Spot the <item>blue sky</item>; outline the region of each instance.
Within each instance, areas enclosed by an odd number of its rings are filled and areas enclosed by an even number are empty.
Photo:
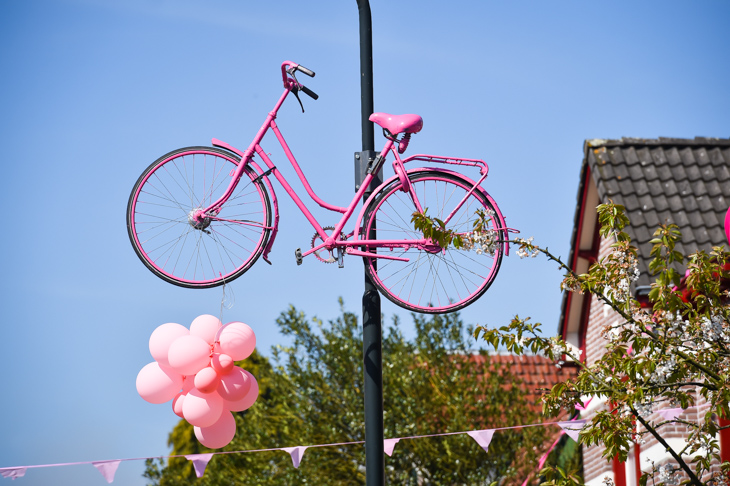
[[[3,308],[0,366],[4,371],[1,399],[0,467],[163,455],[168,454],[167,435],[177,419],[168,405],[151,405],[139,398],[134,385],[137,372],[152,359],[146,346],[152,330],[167,321],[188,325],[198,314],[220,313],[221,289],[189,290],[171,286],[151,274],[136,257],[126,235],[125,212],[130,190],[140,173],[159,156],[180,146],[207,145],[215,137],[245,148],[280,93],[279,63],[288,58],[318,72],[308,85],[321,96],[319,101],[305,100],[305,115],[292,100],[281,109],[278,123],[316,192],[331,204],[346,205],[353,195],[353,152],[360,150],[358,29],[356,1],[276,2],[137,0],[0,1],[0,139],[3,149],[4,275],[1,285]],[[425,129],[412,139],[410,151],[485,159],[491,167],[485,186],[500,206],[509,223],[559,255],[567,256],[585,138],[730,136],[729,5],[725,2],[532,2],[372,0],[376,111],[421,114]],[[262,262],[231,285],[236,305],[223,311],[223,321],[244,320],[256,331],[262,353],[284,342],[273,321],[290,304],[325,320],[337,316],[340,296],[348,309],[360,313],[362,261],[348,257],[344,270],[309,259],[297,268],[293,249],[309,245],[313,230],[279,189],[282,217],[270,267]],[[521,260],[512,254],[485,296],[462,313],[467,323],[501,325],[517,313],[542,322],[554,333],[560,309],[559,271],[544,260]],[[17,484],[107,484],[91,465],[29,471]],[[121,464],[115,484],[143,485],[141,461]],[[400,314],[410,331],[409,316],[383,299],[384,315]],[[263,144],[276,160],[282,160],[270,136]],[[323,223],[333,224],[336,218],[315,210]]]

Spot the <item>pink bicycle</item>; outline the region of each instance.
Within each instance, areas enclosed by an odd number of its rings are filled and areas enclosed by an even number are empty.
[[[319,97],[296,79],[297,71],[313,77],[315,72],[287,60],[281,67],[284,91],[247,149],[243,152],[215,138],[211,141],[216,148],[196,147],[178,149],[159,158],[146,169],[135,184],[128,203],[127,224],[130,240],[138,256],[153,273],[170,283],[189,288],[208,288],[230,282],[244,273],[262,256],[266,263],[278,231],[279,216],[277,199],[270,178],[274,176],[314,228],[315,233],[308,251],[295,250],[297,262],[312,254],[322,262],[343,264],[344,254],[365,257],[367,271],[382,294],[396,304],[415,312],[440,313],[458,310],[479,298],[491,284],[498,272],[503,254],[508,254],[507,227],[497,204],[480,185],[487,177],[488,165],[480,160],[418,154],[401,160],[412,134],[421,131],[423,122],[420,116],[373,113],[370,120],[382,127],[387,140],[381,153],[369,165],[366,177],[348,207],[339,207],[326,203],[314,193],[275,122],[278,111],[289,94],[303,92],[315,100]],[[458,234],[468,235],[472,230],[479,209],[487,216],[488,229],[497,239],[491,251],[480,255],[466,249],[443,248],[415,230],[411,222],[412,213],[426,211]],[[334,227],[324,227],[317,221],[259,144],[269,130],[273,132],[309,195],[320,207],[343,214]],[[390,153],[395,175],[379,185],[359,211],[354,229],[345,234],[344,229],[371,181]],[[444,168],[422,167],[406,169],[405,165],[413,162],[446,164],[480,169],[480,177],[475,181],[459,173]],[[377,230],[377,239],[367,239],[374,226]],[[256,154],[265,165],[266,171],[254,160]]]

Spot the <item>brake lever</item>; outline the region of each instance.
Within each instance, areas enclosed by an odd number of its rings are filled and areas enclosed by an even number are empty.
[[[294,87],[292,90],[293,95],[294,94],[296,98],[299,103],[303,113],[305,112],[302,101],[301,100],[298,93],[299,93],[299,89],[298,87]]]

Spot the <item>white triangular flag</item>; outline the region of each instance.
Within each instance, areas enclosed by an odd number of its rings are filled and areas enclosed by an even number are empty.
[[[13,479],[19,478],[24,476],[27,468],[23,467],[17,467],[15,468],[4,468],[0,469],[0,474],[5,478],[9,478]]]
[[[494,429],[487,429],[483,430],[470,431],[466,433],[471,437],[487,452],[492,439],[494,433]]]
[[[384,452],[390,457],[392,456],[395,445],[400,441],[399,437],[394,439],[385,439],[384,442]]]
[[[578,442],[579,433],[585,426],[588,420],[584,419],[569,421],[562,422],[558,422],[558,424],[568,436],[572,438],[574,441]]]
[[[294,467],[298,468],[304,453],[308,446],[296,446],[298,447],[283,448],[281,449],[290,454]]]
[[[185,458],[193,462],[194,469],[197,477],[199,478],[203,476],[205,472],[207,466],[209,462],[213,457],[214,453],[209,453],[205,454],[199,454],[185,455]]]
[[[684,409],[682,408],[669,408],[667,409],[659,410],[655,413],[657,413],[665,419],[663,420],[669,421],[673,420],[683,413]]]
[[[122,460],[111,460],[109,461],[100,461],[92,462],[92,465],[97,468],[104,478],[106,479],[108,483],[113,483],[116,471],[121,461]]]

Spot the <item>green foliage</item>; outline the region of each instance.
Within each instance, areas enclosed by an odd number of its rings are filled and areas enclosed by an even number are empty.
[[[582,367],[577,378],[556,385],[542,398],[544,411],[549,414],[572,409],[582,396],[603,396],[613,409],[598,412],[581,434],[581,442],[587,445],[602,444],[607,461],[616,456],[625,462],[631,444],[651,435],[670,452],[677,464],[677,470],[657,470],[641,478],[643,484],[658,473],[670,482],[680,469],[689,479],[689,483],[699,485],[713,458],[720,460],[716,434],[720,428],[714,417],[730,417],[730,324],[728,320],[728,293],[725,288],[729,275],[726,269],[730,254],[721,247],[713,248],[709,254],[701,251],[687,257],[676,249],[681,235],[676,225],[662,225],[654,234],[649,270],[655,275],[649,295],[653,305],[652,310],[642,309],[629,290],[631,282],[639,277],[637,251],[624,229],[629,223],[622,206],[611,203],[598,206],[601,236],[615,240],[611,253],[592,265],[586,274],[576,274],[556,256],[528,241],[520,240],[520,252],[541,252],[567,272],[561,287],[572,292],[583,293],[611,307],[620,319],[601,330],[606,342],[606,354],[590,366],[582,362],[577,351],[558,338],[546,338],[540,334],[540,324],[516,316],[508,325],[495,329],[478,327],[474,334],[496,348],[504,347],[514,353],[539,352],[557,360],[567,357]],[[667,423],[650,421],[652,407],[691,407],[699,394],[709,402],[709,412],[698,420],[678,419],[669,422],[681,422],[691,429],[685,448],[677,452],[671,450],[662,436],[662,426]],[[556,467],[543,470],[549,484],[573,484],[565,468]],[[681,278],[678,266],[689,261],[684,293],[678,288]],[[721,476],[716,475],[704,484],[721,484]],[[721,468],[730,470],[730,463],[724,463]]]
[[[327,323],[309,318],[292,307],[282,314],[277,321],[280,331],[292,340],[291,346],[275,348],[271,361],[257,354],[239,364],[256,376],[262,388],[262,395],[252,408],[236,416],[238,430],[234,441],[224,449],[231,451],[359,441],[364,439],[362,338],[356,315],[343,310],[341,316]],[[384,437],[402,437],[534,423],[541,419],[526,400],[517,380],[506,368],[499,367],[484,351],[474,355],[469,351],[473,344],[458,314],[428,317],[414,315],[415,338],[405,339],[397,319],[385,330],[383,341]],[[523,464],[535,464],[537,455],[545,440],[543,427],[531,427],[523,430],[500,431],[492,442],[488,455],[466,434],[398,442],[393,457],[384,457],[388,484],[487,484],[514,475]],[[203,478],[195,479],[190,462],[173,458],[167,463],[148,463],[146,475],[151,484],[162,486],[190,484],[202,485],[275,484],[360,485],[365,483],[363,445],[308,448],[299,469],[293,468],[288,454],[278,451],[214,456]],[[174,454],[205,452],[192,435],[192,427],[182,420],[169,435]]]

